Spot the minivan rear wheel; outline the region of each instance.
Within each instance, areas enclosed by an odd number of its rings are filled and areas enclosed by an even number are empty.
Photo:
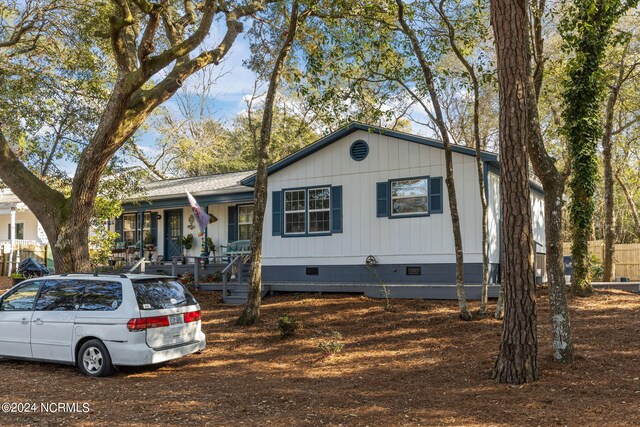
[[[77,364],[81,373],[87,376],[96,377],[103,377],[111,375],[115,371],[108,351],[105,345],[100,340],[92,339],[83,344],[78,351]]]

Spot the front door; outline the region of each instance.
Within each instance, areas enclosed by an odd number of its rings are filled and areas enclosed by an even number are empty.
[[[182,256],[182,229],[183,225],[182,221],[183,215],[183,211],[181,210],[173,210],[165,211],[165,257],[166,261],[171,261],[174,256]]]
[[[0,304],[0,356],[17,357],[30,358],[32,356],[30,344],[30,329],[33,311],[34,302],[39,290],[41,281],[26,283],[16,288],[5,295]]]
[[[43,285],[36,303],[31,325],[31,344],[32,358],[68,362],[73,361],[73,350],[72,345],[75,319],[80,305],[85,284],[77,280],[47,280]]]

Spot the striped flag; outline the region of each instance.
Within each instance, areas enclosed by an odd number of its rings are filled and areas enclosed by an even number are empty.
[[[201,233],[205,233],[204,232],[211,219],[209,215],[200,207],[196,200],[191,193],[185,189],[186,193],[194,215],[199,225]]]

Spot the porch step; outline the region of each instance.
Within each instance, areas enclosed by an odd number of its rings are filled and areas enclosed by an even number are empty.
[[[226,295],[223,295],[223,303],[227,305],[242,305],[246,304],[247,299],[248,295],[248,284],[245,283],[241,285],[237,285],[233,288],[228,290]],[[263,285],[261,295],[262,299],[268,293],[268,289]]]

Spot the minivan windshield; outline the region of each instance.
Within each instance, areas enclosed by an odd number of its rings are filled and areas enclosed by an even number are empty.
[[[142,310],[152,310],[174,308],[188,306],[197,304],[196,300],[182,284],[174,279],[146,279],[133,281],[133,286],[139,308]]]

